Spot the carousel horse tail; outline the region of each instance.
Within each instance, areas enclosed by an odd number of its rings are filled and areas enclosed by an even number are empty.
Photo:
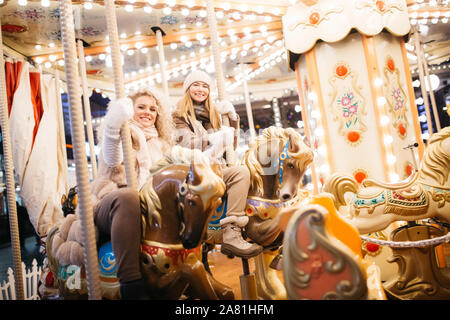
[[[59,230],[59,228],[55,226],[50,229],[50,230],[47,236],[46,245],[46,250],[47,260],[48,266],[54,277],[56,286],[57,288],[57,282],[58,280],[57,276],[58,266],[59,265],[57,260],[53,254],[53,241],[55,236]]]
[[[334,198],[334,202],[336,209],[342,206],[346,206],[346,202],[344,196],[346,192],[357,193],[359,187],[357,182],[352,176],[340,173],[334,173],[327,179],[324,185],[323,190],[325,192],[332,194]]]
[[[392,190],[404,189],[409,187],[415,183],[419,175],[417,171],[414,171],[408,178],[402,181],[395,183],[385,183],[372,179],[365,179],[361,184],[365,187],[372,187],[370,186],[380,187],[385,189]]]

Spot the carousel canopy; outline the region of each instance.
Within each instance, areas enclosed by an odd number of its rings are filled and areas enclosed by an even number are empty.
[[[339,41],[352,27],[368,35],[385,29],[395,34],[403,35],[408,33],[411,26],[419,28],[429,64],[447,71],[445,63],[450,58],[448,18],[450,14],[449,1],[410,1],[388,0],[384,1],[366,0],[357,1],[277,0],[229,0],[227,1],[214,1],[226,90],[230,98],[237,102],[244,103],[242,77],[239,63],[244,63],[253,99],[273,99],[296,87],[295,75],[288,67],[286,49],[296,52],[305,52],[318,40]],[[115,1],[118,30],[120,37],[125,85],[127,90],[147,85],[161,86],[162,81],[155,26],[163,31],[165,61],[171,97],[181,96],[183,79],[192,69],[202,69],[214,75],[214,64],[211,49],[211,40],[207,17],[206,2],[198,0],[131,0],[127,1]],[[51,0],[0,0],[0,15],[5,52],[10,52],[27,57],[37,66],[50,71],[59,70],[64,81],[64,63],[61,40],[59,2]],[[76,33],[76,37],[84,41],[88,82],[90,87],[99,89],[107,95],[113,95],[112,70],[107,28],[103,1],[73,1]],[[416,59],[412,40],[407,45],[413,76],[416,68]],[[337,19],[339,10],[349,10],[352,2],[358,7],[350,11],[351,19]],[[324,26],[308,36],[298,33],[299,29],[311,29],[315,24]],[[292,33],[289,28],[294,28],[296,33]]]

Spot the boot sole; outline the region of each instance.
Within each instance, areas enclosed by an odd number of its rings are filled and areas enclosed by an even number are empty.
[[[221,247],[221,253],[228,256],[232,258],[233,257],[246,258],[246,259],[255,257],[261,253],[263,248],[261,247],[256,251],[251,253],[247,253],[239,252],[241,251],[234,249],[236,248],[227,244],[222,244]]]

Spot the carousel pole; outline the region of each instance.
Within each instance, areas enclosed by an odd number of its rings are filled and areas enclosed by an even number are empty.
[[[424,78],[424,70],[422,61],[420,37],[419,32],[417,28],[415,28],[414,32],[415,50],[416,48],[417,63],[419,72],[419,76],[421,85],[421,89],[423,100],[424,100],[427,122],[429,137],[431,137],[433,133],[433,129],[429,104]]]
[[[220,49],[218,39],[218,35],[216,18],[214,8],[214,0],[206,0],[208,20],[213,57],[215,68],[216,79],[217,81],[218,97],[220,101],[225,100],[226,96],[223,71],[220,54]],[[228,165],[234,165],[236,162],[236,157],[233,146],[226,148],[226,158]],[[222,123],[226,126],[230,126],[228,115],[223,115]],[[235,131],[235,135],[237,134]]]
[[[249,93],[248,85],[245,71],[243,63],[240,63],[240,69],[241,75],[243,79],[246,108],[247,115],[251,137],[253,141],[256,137],[256,131],[255,131],[253,118],[252,109]]]
[[[0,29],[0,88],[1,92],[0,97],[0,122],[2,135],[5,175],[6,188],[7,194],[7,205],[8,211],[12,253],[15,285],[16,299],[19,300],[24,300],[24,290],[22,269],[20,244],[17,212],[15,192],[15,183],[14,179],[12,155],[10,136],[10,130],[8,114],[8,108],[6,87],[5,66],[3,55],[2,33]]]
[[[166,69],[165,64],[164,46],[163,41],[163,37],[165,34],[160,27],[152,27],[152,30],[155,32],[157,40],[157,44],[159,60],[160,68],[162,79],[162,84],[164,93],[167,99],[169,99],[169,95],[168,82]]]
[[[67,151],[65,134],[64,125],[64,118],[62,108],[61,95],[59,86],[60,82],[59,71],[55,68],[55,78],[56,86],[55,84],[56,91],[57,111],[58,123],[60,135],[59,139],[62,151],[63,163],[65,167],[63,171],[64,177],[64,181],[66,182],[65,191],[68,192],[69,187],[69,183],[67,163],[68,163],[67,158]]]
[[[113,68],[116,99],[126,98],[124,83],[119,41],[117,25],[116,14],[113,0],[105,0],[104,3],[106,11],[106,19],[111,51],[112,64]],[[132,160],[133,159],[131,151],[131,136],[128,122],[125,122],[122,126],[120,131],[121,133],[121,139],[123,150],[124,165],[125,167],[127,183],[128,187],[137,190],[137,180]]]
[[[424,52],[421,47],[420,51],[423,64],[425,76],[427,80],[429,91],[430,98],[435,122],[436,123],[437,131],[441,131],[441,126],[439,116],[437,109],[434,91],[431,86],[431,81],[428,69],[428,64],[424,54]]]
[[[86,268],[86,275],[88,286],[89,299],[94,300],[101,300],[101,291],[99,277],[99,269],[98,265],[96,241],[91,200],[91,194],[89,180],[89,172],[86,160],[85,140],[82,110],[80,96],[80,88],[77,65],[76,61],[77,57],[75,42],[73,11],[71,0],[60,0],[59,5],[61,16],[61,31],[65,62],[66,76],[68,89],[70,117],[71,117],[74,154],[76,169],[76,175],[79,195],[80,219],[85,252],[84,250],[84,257]]]
[[[92,123],[91,115],[91,111],[89,97],[86,74],[86,65],[84,52],[83,41],[79,39],[77,42],[78,44],[78,52],[80,69],[82,86],[83,94],[83,102],[86,125],[86,128],[90,150],[90,159],[92,170],[92,179],[95,179],[97,176],[97,164],[95,150],[94,145],[95,147],[94,141]]]

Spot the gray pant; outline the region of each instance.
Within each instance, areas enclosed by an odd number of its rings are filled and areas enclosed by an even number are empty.
[[[245,215],[245,211],[246,201],[250,185],[250,173],[247,167],[243,165],[239,166],[228,167],[223,169],[223,179],[226,185],[226,193],[228,200],[228,208],[225,216],[241,216]]]
[[[102,237],[110,237],[117,265],[117,275],[121,283],[136,280],[142,278],[139,261],[141,234],[141,217],[140,202],[138,192],[129,188],[121,188],[109,194],[102,199],[98,205],[94,213],[94,221],[99,230]]]

